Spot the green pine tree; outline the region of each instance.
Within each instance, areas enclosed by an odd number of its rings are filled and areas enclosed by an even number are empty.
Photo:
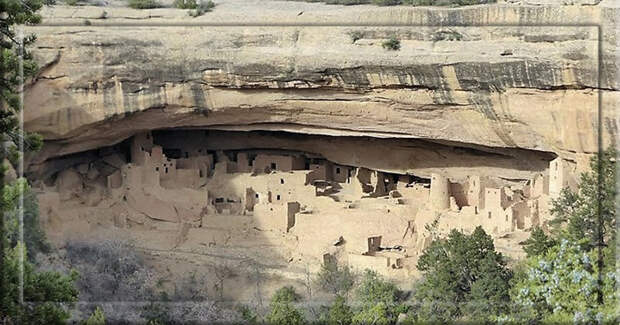
[[[17,117],[20,106],[18,89],[22,83],[22,71],[25,78],[34,75],[37,68],[30,54],[25,47],[35,41],[34,35],[26,35],[22,41],[16,33],[15,26],[19,25],[38,24],[41,19],[37,12],[42,6],[41,0],[0,0],[0,48],[0,145],[0,194],[0,198],[4,198],[6,159],[15,164],[19,158],[18,143],[24,138],[24,149],[38,149],[41,144],[40,136],[24,134],[20,130]],[[9,272],[10,261],[5,257],[10,250],[7,237],[5,233],[5,224],[4,215],[14,207],[7,205],[6,200],[2,199],[0,203],[0,228],[0,299],[4,302],[0,304],[0,321],[7,319],[16,315],[8,313],[13,304],[10,300],[15,298],[9,291],[12,285],[8,280],[13,276]],[[22,64],[23,70],[19,70]]]
[[[333,325],[347,325],[352,323],[353,313],[351,309],[346,303],[346,299],[338,294],[333,304],[330,306],[328,314],[328,324]]]
[[[551,223],[555,231],[563,237],[575,242],[587,239],[586,244],[591,248],[601,244],[605,246],[610,242],[615,242],[616,196],[616,168],[615,163],[617,153],[615,147],[612,146],[600,154],[600,159],[596,156],[592,157],[590,163],[591,171],[582,173],[577,191],[566,188],[562,190],[558,199],[552,201],[551,213],[554,218]],[[602,227],[599,228],[599,220]]]
[[[352,324],[390,324],[395,322],[399,314],[407,311],[407,307],[402,302],[402,295],[399,289],[391,282],[386,280],[374,271],[366,270],[361,278],[360,284],[356,291],[356,302],[360,304],[360,308],[357,310],[352,319]]]
[[[102,309],[98,306],[97,306],[95,310],[91,316],[82,324],[85,325],[105,325],[106,321],[105,320],[105,316]]]
[[[270,311],[266,318],[269,324],[288,325],[300,325],[306,323],[302,312],[294,306],[294,303],[298,301],[300,297],[298,296],[293,287],[287,286],[288,287],[283,287],[276,291],[270,303]]]
[[[523,248],[527,255],[527,257],[537,256],[544,255],[549,249],[557,244],[556,240],[546,234],[540,227],[536,227],[531,233],[529,238],[523,243]]]
[[[4,322],[11,324],[64,324],[70,316],[66,308],[71,306],[73,302],[77,301],[78,293],[74,283],[78,276],[77,272],[73,272],[68,277],[57,272],[35,272],[33,264],[23,259],[23,300],[30,303],[19,303],[19,279],[21,259],[20,254],[26,257],[25,247],[19,243],[16,247],[5,252],[5,267],[4,272],[6,279],[5,291],[0,294],[0,304],[4,310],[0,318]]]
[[[552,323],[618,323],[620,319],[615,288],[617,287],[616,258],[615,199],[616,193],[615,148],[611,147],[598,156],[591,159],[591,171],[582,173],[577,190],[563,189],[558,199],[552,202],[552,209],[554,232],[557,239],[550,238],[533,232],[528,244],[530,251],[522,269],[517,272],[511,293],[514,307],[510,315],[503,318],[510,321],[519,322],[533,321]]]
[[[598,287],[598,278],[599,270],[596,262],[597,256],[596,250],[587,251],[581,243],[562,239],[560,244],[553,247],[543,255],[534,256],[528,259],[525,272],[519,277],[511,291],[514,308],[511,316],[506,319],[517,323],[540,322],[552,324],[566,323],[587,324],[617,324],[620,320],[620,314],[617,308],[615,264],[607,265],[602,269],[603,279],[602,288]],[[605,256],[615,256],[615,250],[613,246],[604,249]],[[599,288],[604,296],[603,304],[599,304],[596,297]]]
[[[423,273],[424,277],[416,286],[416,297],[420,306],[418,313],[418,318],[423,321],[444,322],[462,319],[466,320],[485,321],[491,320],[509,306],[508,288],[512,273],[507,267],[503,255],[495,251],[492,237],[485,232],[481,227],[477,227],[470,236],[454,229],[446,239],[435,240],[423,253],[418,262],[417,267]]]
[[[336,261],[329,261],[321,264],[321,269],[317,275],[316,282],[322,289],[333,294],[346,296],[352,288],[356,279],[356,275],[352,272],[348,266],[340,266]]]

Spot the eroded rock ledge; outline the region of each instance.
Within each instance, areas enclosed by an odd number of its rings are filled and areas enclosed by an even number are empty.
[[[39,36],[33,52],[44,68],[37,80],[27,87],[25,128],[45,135],[45,150],[32,160],[34,168],[51,158],[114,144],[142,131],[165,128],[202,127],[241,130],[279,130],[299,133],[420,139],[498,148],[518,148],[555,153],[582,166],[587,156],[597,150],[599,91],[603,110],[604,139],[615,134],[617,127],[614,102],[617,97],[613,53],[614,35],[608,32],[615,8],[604,6],[535,7],[500,5],[452,9],[358,7],[332,13],[314,23],[396,23],[418,23],[436,25],[494,24],[486,27],[425,27],[301,26],[331,6],[301,3],[279,2],[277,12],[270,3],[252,20],[242,14],[257,3],[224,2],[214,12],[190,22],[224,23],[257,22],[272,26],[218,26],[184,27],[175,25],[188,22],[177,10],[163,9],[148,11],[161,13],[160,18],[147,19],[149,24],[164,23],[169,25],[138,27],[142,23],[124,19],[121,12],[138,12],[123,8],[109,8],[108,20],[97,20],[93,26],[42,26],[29,28]],[[55,7],[45,13],[48,24],[74,24],[83,20],[79,12],[91,12],[102,8],[79,8],[70,15],[65,7]],[[595,26],[499,26],[495,24],[564,24],[568,18],[603,23],[603,35]],[[393,35],[401,41],[401,51],[386,51],[380,44]],[[305,9],[300,18],[286,19],[287,14],[301,8]],[[598,46],[602,52],[600,83]],[[362,35],[353,43],[351,33]],[[272,18],[262,16],[271,10]]]

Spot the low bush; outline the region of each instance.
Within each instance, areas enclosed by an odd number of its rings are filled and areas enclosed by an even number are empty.
[[[455,31],[439,31],[434,33],[433,33],[431,37],[432,41],[436,42],[437,41],[461,41],[463,36],[459,33]]]
[[[128,4],[130,8],[137,9],[150,9],[162,7],[161,6],[156,0],[129,0]]]
[[[393,6],[402,4],[402,0],[373,0],[373,4],[381,6]]]
[[[363,38],[365,35],[363,31],[352,31],[348,33],[352,41],[352,43],[354,43],[358,40]]]
[[[352,324],[353,313],[350,306],[347,305],[345,298],[341,296],[337,296],[333,304],[329,307],[327,319],[327,324]]]
[[[152,273],[145,267],[141,256],[137,254],[132,244],[122,240],[113,239],[99,242],[81,241],[68,241],[66,248],[68,261],[72,267],[79,271],[81,276],[77,283],[81,293],[81,299],[87,301],[134,301],[147,299],[152,296],[153,286],[156,282]]]
[[[181,9],[196,9],[198,6],[198,2],[197,4],[196,0],[176,0],[173,2],[173,6],[176,8]]]
[[[382,46],[384,49],[391,50],[395,51],[400,50],[401,47],[400,40],[394,37],[393,37],[388,40],[382,43]]]
[[[396,322],[399,314],[408,312],[408,306],[403,303],[403,293],[398,289],[396,285],[371,270],[366,270],[361,279],[360,284],[356,291],[356,302],[361,306],[352,317],[352,324],[392,324]]]
[[[2,203],[5,208],[5,226],[4,233],[10,247],[15,247],[20,240],[19,211],[23,212],[23,241],[28,248],[27,253],[28,260],[33,262],[39,253],[49,253],[51,248],[46,238],[44,230],[41,227],[38,203],[36,195],[28,184],[25,179],[20,179],[12,184],[4,185]],[[20,203],[20,197],[23,197],[23,209],[19,209]]]
[[[337,295],[346,296],[354,285],[357,276],[350,270],[348,266],[340,266],[334,261],[328,262],[321,265],[321,269],[317,275],[316,284],[325,291]]]
[[[270,311],[266,318],[268,324],[281,324],[298,325],[305,324],[305,319],[301,310],[297,309],[293,304],[298,301],[300,297],[295,291],[293,287],[283,287],[276,291],[276,292],[272,298],[270,305]]]
[[[197,17],[202,15],[207,12],[209,12],[215,7],[215,3],[213,1],[209,0],[210,1],[200,1],[200,3],[196,5],[196,7],[189,11],[189,15],[193,17]],[[195,0],[185,0],[188,1],[194,1],[195,4]]]
[[[326,0],[320,2],[324,2],[328,4],[332,4],[349,5],[353,5],[366,4],[371,3],[371,0]],[[319,2],[317,1],[311,1],[314,2]]]
[[[87,320],[83,322],[83,325],[105,325],[106,321],[105,320],[105,315],[102,310],[98,305],[92,314]]]
[[[102,305],[106,320],[112,323],[129,320],[140,323],[159,324],[183,324],[187,323],[208,324],[220,321],[228,323],[239,323],[241,317],[235,311],[223,309],[215,302],[207,299],[207,281],[205,275],[197,272],[192,272],[173,281],[166,281],[148,268],[131,242],[115,239],[101,241],[69,241],[66,247],[68,263],[81,274],[77,283],[82,301],[96,301]],[[147,303],[139,308],[126,302]],[[81,311],[91,313],[91,310]]]
[[[407,5],[416,6],[432,6],[437,1],[435,0],[403,0],[403,4]]]
[[[241,305],[236,308],[236,309],[241,318],[245,324],[258,324],[259,322],[259,316],[256,311],[256,310],[246,305]]]

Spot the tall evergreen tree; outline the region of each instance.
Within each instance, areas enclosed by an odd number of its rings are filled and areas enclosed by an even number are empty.
[[[554,218],[551,222],[559,236],[571,242],[580,243],[586,252],[596,249],[597,253],[596,261],[599,272],[597,279],[597,290],[596,295],[598,304],[604,304],[605,295],[602,290],[605,275],[602,270],[606,268],[605,262],[610,259],[605,257],[604,250],[611,242],[614,246],[616,242],[616,161],[617,153],[614,142],[609,148],[592,157],[590,161],[591,171],[582,173],[577,191],[573,191],[569,188],[565,188],[561,191],[560,196],[557,200],[552,201],[552,207],[551,212]],[[608,262],[615,264],[615,258]]]
[[[402,293],[395,284],[379,275],[375,272],[367,269],[362,276],[359,287],[356,289],[355,302],[360,306],[352,318],[352,324],[391,324],[395,323],[400,313],[405,313],[408,308],[403,302]]]
[[[17,35],[16,26],[21,25],[36,24],[40,22],[41,18],[36,12],[42,7],[42,0],[0,0],[0,198],[4,198],[6,162],[7,158],[11,163],[16,164],[21,154],[20,150],[35,150],[39,148],[42,140],[38,136],[25,134],[20,130],[18,118],[20,107],[19,92],[24,79],[34,75],[36,71],[36,65],[26,47],[36,39],[33,35]],[[5,214],[14,207],[8,205],[7,200],[1,199],[0,204],[0,298],[9,298],[10,281],[10,266],[7,262],[5,255],[11,251],[5,231]],[[4,319],[9,313],[9,304],[4,300],[0,305],[0,319]]]
[[[513,303],[512,315],[504,319],[516,323],[528,323],[539,322],[553,324],[573,323],[578,324],[617,324],[620,319],[617,306],[615,264],[607,264],[600,271],[596,262],[597,254],[596,250],[587,250],[578,242],[572,242],[566,239],[561,239],[559,244],[549,249],[546,253],[527,258],[525,271],[517,277],[511,292]],[[614,245],[604,249],[604,254],[608,257],[613,258],[615,254]],[[596,295],[600,291],[604,297],[602,305],[598,302]],[[602,285],[598,285],[597,274],[603,274]]]
[[[549,249],[557,244],[557,241],[553,238],[547,235],[540,227],[536,227],[531,233],[529,238],[523,243],[523,248],[527,255],[527,257],[537,256],[544,255]]]
[[[591,158],[590,163],[591,170],[581,174],[578,189],[574,191],[567,187],[562,190],[558,199],[552,201],[551,213],[553,217],[551,224],[556,232],[566,239],[577,242],[586,239],[585,243],[590,249],[600,244],[605,246],[610,242],[614,242],[616,211],[615,201],[616,193],[616,168],[615,163],[617,153],[615,147],[612,146],[599,155]]]
[[[558,199],[553,201],[551,212],[554,218],[552,224],[557,239],[543,238],[544,235],[533,233],[526,249],[530,249],[526,263],[526,269],[519,274],[512,291],[512,295],[515,308],[512,318],[519,321],[540,321],[554,323],[574,322],[579,323],[617,323],[620,318],[618,314],[616,289],[616,237],[615,220],[616,172],[615,168],[616,150],[613,146],[591,159],[591,170],[581,174],[579,186],[575,191],[568,188],[563,189]]]
[[[420,305],[418,313],[418,318],[423,321],[435,321],[444,322],[452,320],[463,319],[479,321],[489,320],[507,308],[509,301],[509,282],[513,273],[507,268],[502,254],[495,251],[492,237],[485,232],[481,227],[477,227],[470,236],[454,229],[446,239],[440,239],[433,241],[420,258],[416,266],[425,276],[416,287],[416,296]]]
[[[22,260],[19,256],[25,256],[27,252],[19,252],[25,249],[24,245],[19,244],[5,253],[6,260],[5,269],[6,282],[5,291],[0,294],[0,303],[3,307],[3,312],[0,316],[0,321],[4,324],[64,324],[70,317],[69,309],[78,297],[78,291],[73,284],[79,275],[74,271],[69,275],[63,275],[55,271],[37,272],[32,264],[26,260]],[[25,303],[19,302],[19,280],[20,272],[23,276],[23,296]]]

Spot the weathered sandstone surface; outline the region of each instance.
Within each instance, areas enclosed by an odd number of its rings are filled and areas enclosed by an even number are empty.
[[[46,140],[45,150],[33,159],[32,171],[39,163],[55,157],[117,143],[142,130],[183,127],[205,127],[217,129],[289,131],[298,133],[448,141],[463,147],[486,148],[512,148],[551,152],[582,165],[585,155],[598,150],[598,107],[602,106],[603,138],[616,135],[615,103],[617,99],[615,25],[617,9],[611,1],[592,6],[522,6],[503,4],[452,9],[359,6],[345,7],[273,1],[221,1],[216,10],[198,18],[187,17],[185,11],[173,9],[136,10],[106,7],[55,7],[44,10],[44,26],[27,28],[39,36],[33,51],[43,68],[38,78],[27,87],[25,128],[42,134]],[[393,36],[401,40],[400,51],[383,50],[381,42]],[[351,33],[361,33],[359,39],[352,43]],[[82,26],[85,18],[93,25]]]

